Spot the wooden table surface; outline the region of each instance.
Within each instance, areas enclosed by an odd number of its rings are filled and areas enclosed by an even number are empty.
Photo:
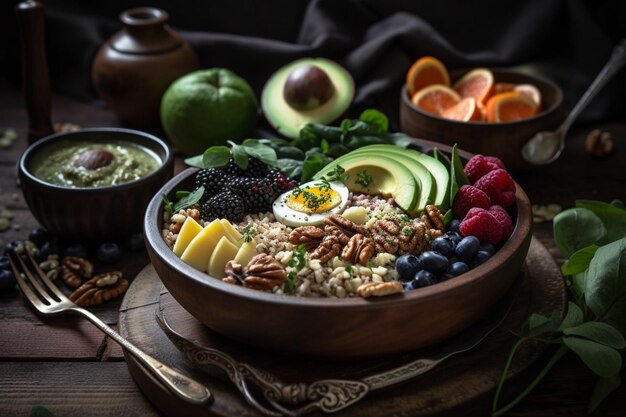
[[[155,416],[161,414],[144,397],[131,378],[120,348],[86,320],[67,316],[51,319],[41,319],[25,304],[18,290],[0,294],[0,416],[27,416],[34,405],[43,405],[57,416]],[[571,133],[566,150],[560,160],[548,167],[515,177],[529,195],[533,204],[559,203],[565,208],[573,206],[575,199],[626,200],[626,119],[589,126],[577,126]],[[528,397],[507,415],[514,416],[586,416],[586,405],[596,378],[574,354],[569,353]],[[29,211],[15,182],[15,164],[26,145],[27,119],[22,97],[17,89],[0,81],[0,129],[15,128],[19,134],[19,140],[10,150],[0,149],[0,203],[13,211],[15,215],[11,229],[0,233],[1,246],[12,240],[24,240],[37,224]],[[53,122],[72,122],[82,127],[119,126],[118,122],[112,113],[102,107],[53,96]],[[607,158],[598,159],[588,156],[584,150],[584,138],[593,127],[612,132],[617,151]],[[626,386],[622,385],[595,413],[599,416],[622,416],[626,407]],[[149,262],[146,252],[126,254],[116,267],[131,278]],[[556,258],[561,262],[552,237],[551,223],[536,224],[534,233]],[[93,309],[105,322],[116,327],[121,299]],[[176,170],[183,168],[179,158]]]

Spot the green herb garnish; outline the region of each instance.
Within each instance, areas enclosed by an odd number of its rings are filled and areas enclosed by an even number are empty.
[[[367,173],[366,169],[357,174],[357,178],[354,183],[361,185],[362,188],[367,188],[372,182],[373,184],[373,177]]]
[[[348,174],[345,174],[345,170],[342,166],[338,165],[336,165],[334,169],[329,173],[327,177],[322,177],[322,180],[327,180],[325,181],[332,182],[337,181],[344,182],[348,180],[349,176]]]
[[[345,271],[349,273],[350,274],[352,274],[353,270],[352,266],[350,265],[348,265],[344,267]]]
[[[247,225],[243,227],[242,232],[244,242],[247,243],[251,241],[258,232],[254,226],[250,224],[247,224]]]
[[[296,273],[292,271],[287,275],[287,279],[284,284],[284,292],[288,294],[292,293],[295,288],[296,274]]]
[[[300,245],[294,250],[292,259],[288,263],[288,267],[295,267],[299,272],[306,264],[306,258],[307,250],[306,245]]]
[[[561,322],[558,310],[547,316],[532,313],[528,320],[522,336],[510,353],[493,401],[492,416],[500,416],[516,405],[536,386],[555,364],[570,350],[577,354],[598,377],[588,405],[588,412],[592,413],[603,400],[621,384],[620,373],[623,361],[623,351],[626,347],[626,256],[626,211],[620,202],[607,203],[598,201],[576,201],[576,207],[561,212],[554,219],[554,238],[560,253],[568,259],[561,268],[571,295],[567,314]],[[527,388],[519,396],[503,407],[498,408],[498,400],[513,357],[520,346],[527,341],[543,342],[558,345],[556,352]]]
[[[167,195],[163,194],[162,193],[162,198],[164,206],[164,209],[167,213],[172,214],[173,212],[173,206],[172,202],[168,199]]]

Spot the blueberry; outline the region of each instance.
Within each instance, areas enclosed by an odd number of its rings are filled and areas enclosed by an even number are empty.
[[[20,241],[11,241],[4,246],[3,250],[3,254],[7,255],[10,254],[15,254],[16,249],[18,246],[24,244]]]
[[[60,255],[62,251],[61,246],[58,240],[53,239],[44,243],[40,248],[40,255],[44,260],[50,255]]]
[[[448,259],[443,255],[437,252],[431,251],[427,251],[420,254],[419,258],[419,262],[422,264],[424,269],[433,273],[438,274],[443,272],[447,270],[448,264]]]
[[[458,276],[469,271],[469,267],[466,263],[461,261],[458,261],[451,264],[447,271],[447,273],[453,276]]]
[[[74,243],[66,247],[64,251],[64,256],[74,256],[84,258],[88,257],[87,256],[87,248],[82,244],[78,243]]]
[[[112,264],[118,262],[121,258],[121,250],[118,244],[111,242],[105,242],[98,247],[97,253],[97,257],[100,262],[108,264]]]
[[[401,281],[408,281],[412,280],[417,272],[423,269],[423,267],[419,261],[418,256],[411,254],[404,254],[397,258],[395,266]]]
[[[456,246],[461,241],[463,237],[459,232],[453,231],[449,231],[445,233],[446,238],[447,236]]]
[[[128,237],[126,241],[126,245],[129,250],[133,252],[137,252],[145,250],[145,244],[144,237],[142,233],[135,233]]]
[[[445,236],[441,236],[433,240],[431,246],[432,250],[440,253],[448,258],[449,258],[455,255],[455,244],[449,237]]]
[[[14,275],[12,271],[5,269],[1,269],[0,272],[0,292],[2,292],[10,290],[14,288],[16,284],[15,276]]]
[[[471,267],[474,268],[482,264],[483,263],[492,256],[491,254],[485,251],[479,250],[474,258],[471,263]]]
[[[11,268],[9,260],[7,257],[0,257],[0,270],[11,270]]]
[[[426,270],[421,270],[416,274],[414,279],[411,283],[414,289],[416,288],[420,288],[432,285],[437,283],[437,277],[433,273]]]
[[[457,219],[452,219],[447,226],[448,231],[459,232],[460,232],[459,225],[460,227],[461,220]]]
[[[480,245],[479,251],[482,251],[487,252],[491,255],[495,254],[496,250],[496,248],[493,244],[489,243],[485,243]]]
[[[32,230],[29,234],[28,240],[32,241],[36,246],[40,248],[47,242],[51,239],[51,235],[45,229],[41,228],[37,228]]]
[[[466,236],[457,244],[456,249],[456,256],[462,261],[469,263],[474,257],[478,251],[480,247],[480,243],[479,239],[474,236]]]

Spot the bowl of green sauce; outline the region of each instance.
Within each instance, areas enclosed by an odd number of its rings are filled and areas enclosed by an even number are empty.
[[[51,135],[30,145],[22,155],[18,164],[18,176],[26,203],[38,222],[51,233],[61,238],[76,241],[101,241],[119,239],[141,230],[145,210],[151,198],[173,174],[173,155],[167,144],[156,136],[140,131],[118,128],[91,128]]]

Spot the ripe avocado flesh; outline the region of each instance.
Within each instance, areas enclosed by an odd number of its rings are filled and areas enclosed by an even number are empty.
[[[281,68],[272,75],[265,85],[262,94],[261,103],[264,114],[271,125],[281,134],[290,138],[297,138],[301,127],[305,124],[311,122],[326,124],[331,123],[342,115],[351,104],[355,90],[353,78],[348,71],[336,62],[322,58],[304,58],[293,62]],[[332,96],[321,105],[309,110],[299,110],[292,107],[285,101],[283,91],[285,83],[293,70],[304,65],[314,65],[326,72],[332,82],[334,89]]]
[[[345,183],[350,191],[392,197],[400,208],[410,213],[417,206],[420,186],[416,179],[406,166],[398,163],[391,158],[375,154],[369,155],[353,155],[349,153],[333,161],[327,165],[315,175],[313,179],[320,179],[324,176],[328,176],[338,164],[345,169],[345,173],[349,176]],[[365,172],[374,180],[366,187],[356,183],[359,174]]]
[[[364,151],[375,152],[395,158],[395,155],[402,155],[410,157],[423,165],[430,173],[434,179],[434,197],[428,202],[438,206],[442,212],[447,211],[450,205],[448,189],[449,188],[450,176],[449,171],[443,163],[428,155],[413,149],[400,148],[394,145],[379,144],[365,146],[354,151],[359,152]],[[393,154],[394,156],[388,155]]]

